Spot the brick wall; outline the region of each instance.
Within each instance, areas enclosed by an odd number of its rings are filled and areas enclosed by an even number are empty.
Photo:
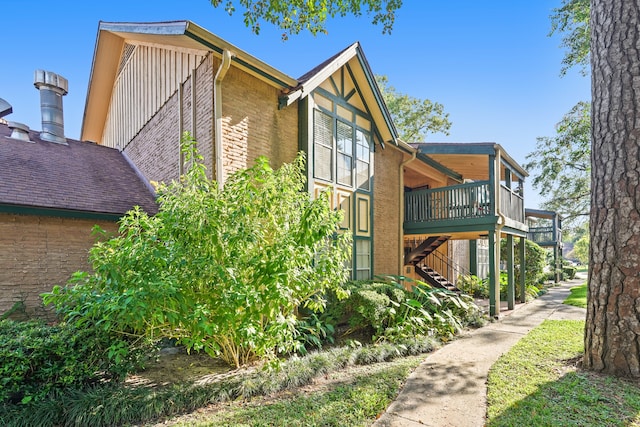
[[[388,145],[384,150],[376,146],[375,159],[374,194],[374,274],[400,274],[399,267],[399,241],[400,237],[399,228],[401,221],[399,217],[399,208],[401,200],[399,186],[399,168],[403,157],[401,152]]]
[[[41,303],[40,293],[50,291],[55,284],[64,285],[73,272],[88,269],[88,251],[95,241],[91,233],[93,227],[97,222],[102,228],[114,232],[118,230],[115,222],[9,214],[0,214],[0,288],[0,314],[7,312],[17,301],[24,301],[28,315],[48,316]]]
[[[291,162],[296,156],[298,149],[298,112],[297,103],[278,111],[278,99],[279,93],[277,89],[252,76],[232,66],[222,84],[223,144],[225,176],[237,170],[249,167],[254,163],[256,158],[263,155],[269,158],[273,167],[277,167],[286,162]]]

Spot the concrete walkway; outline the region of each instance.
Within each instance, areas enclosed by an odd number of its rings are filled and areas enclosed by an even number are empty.
[[[522,337],[546,319],[563,320],[585,320],[587,310],[562,304],[570,292],[570,288],[585,283],[586,277],[578,277],[574,280],[563,282],[550,289],[548,293],[529,303],[516,305],[516,309],[503,315],[501,319],[487,326],[467,333],[428,356],[409,377],[400,394],[374,426],[451,426],[460,427],[485,425],[486,409],[487,378],[489,369],[500,356],[507,351]]]

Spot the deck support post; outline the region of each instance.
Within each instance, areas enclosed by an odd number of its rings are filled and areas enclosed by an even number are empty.
[[[469,243],[469,269],[471,274],[475,276],[478,276],[477,258],[477,240],[470,240]]]
[[[509,311],[515,309],[515,292],[514,269],[514,250],[513,244],[514,242],[512,234],[507,234],[506,239],[506,244],[507,248],[506,255],[508,280],[507,289],[507,302]]]
[[[520,257],[520,279],[519,283],[520,289],[520,302],[525,304],[526,300],[526,273],[527,275],[526,266],[526,241],[524,237],[520,237],[519,245]]]
[[[500,258],[499,235],[494,229],[488,233],[489,247],[489,292],[490,316],[494,317],[498,317],[500,313],[500,284],[499,277],[500,273],[499,266]]]

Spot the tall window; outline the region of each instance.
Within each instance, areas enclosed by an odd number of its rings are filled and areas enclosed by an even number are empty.
[[[353,130],[352,126],[341,121],[337,121],[337,183],[347,186],[352,186],[353,166]]]
[[[314,176],[323,180],[332,181],[333,159],[333,118],[329,115],[316,109],[314,112]]]

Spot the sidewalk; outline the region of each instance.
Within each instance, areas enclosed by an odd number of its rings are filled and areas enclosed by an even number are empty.
[[[586,309],[561,304],[569,294],[569,288],[585,283],[586,278],[581,277],[570,281],[561,282],[558,286],[550,288],[549,292],[537,299],[526,304],[519,304],[498,321],[479,329],[471,331],[428,356],[409,377],[399,395],[379,420],[374,423],[375,427],[390,426],[412,427],[417,426],[451,427],[484,426],[486,414],[486,384],[489,369],[500,356],[507,351],[522,337],[546,319],[561,320],[585,320]]]

